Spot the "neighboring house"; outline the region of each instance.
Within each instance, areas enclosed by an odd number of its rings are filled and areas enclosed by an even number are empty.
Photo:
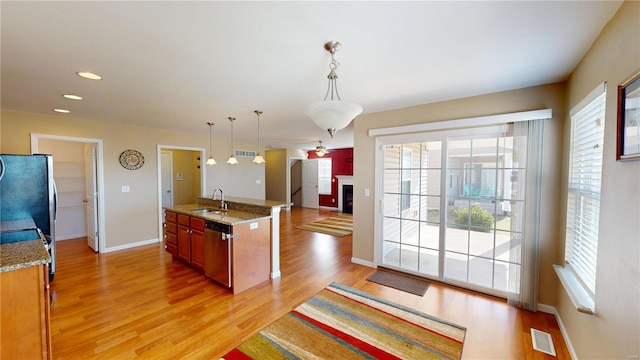
[[[548,108],[553,109],[553,117],[545,126],[543,177],[541,248],[538,301],[544,310],[558,313],[561,326],[568,336],[568,345],[579,358],[638,358],[640,352],[640,161],[619,162],[615,161],[617,95],[616,86],[640,68],[640,2],[627,0],[607,25],[567,82],[552,84],[363,115],[354,120],[354,213],[353,262],[374,265],[374,197],[366,194],[368,189],[375,189],[374,139],[367,134],[369,129]],[[209,143],[208,136],[116,124],[2,110],[0,151],[4,153],[30,153],[30,133],[37,133],[99,139],[104,141],[105,208],[107,248],[113,249],[159,239],[156,156],[158,144],[207,148]],[[599,84],[607,81],[605,137],[596,302],[596,316],[578,313],[552,270],[552,264],[563,264],[569,125],[569,111]],[[205,188],[210,192],[214,184],[221,184],[226,194],[242,196],[243,192],[233,184],[239,180],[256,178],[249,167],[241,165],[233,168],[221,167],[208,171]],[[134,172],[123,169],[118,162],[118,156],[124,149],[137,149],[147,156],[148,165]],[[218,149],[214,157],[225,158],[224,149]],[[121,192],[122,185],[130,186],[131,192]],[[494,184],[483,184],[479,178],[478,187]],[[457,193],[464,195],[463,187]]]

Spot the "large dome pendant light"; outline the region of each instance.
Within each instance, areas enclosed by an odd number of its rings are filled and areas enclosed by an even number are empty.
[[[209,153],[210,151],[210,156],[206,162],[207,165],[213,165],[217,164],[217,163],[213,157],[212,154],[212,135],[211,130],[212,132],[212,127],[214,124],[215,123],[207,122],[207,124],[209,127],[210,146]]]
[[[228,117],[231,123],[231,155],[227,161],[227,164],[234,165],[234,164],[238,164],[238,161],[234,155],[234,147],[233,126],[233,122],[237,119],[234,117]]]
[[[265,162],[264,158],[260,155],[260,151],[261,147],[260,146],[260,116],[263,112],[259,110],[254,110],[257,116],[258,120],[258,151],[255,156],[253,160],[254,163],[260,164]]]
[[[338,42],[332,41],[327,43],[323,46],[331,55],[330,71],[327,77],[329,79],[328,84],[327,92],[323,101],[314,103],[309,106],[307,113],[316,124],[320,127],[327,130],[332,139],[336,131],[340,130],[347,126],[353,119],[363,111],[363,108],[358,104],[341,101],[338,91],[337,84],[337,75],[335,71],[340,64],[334,58],[334,54],[343,46]]]

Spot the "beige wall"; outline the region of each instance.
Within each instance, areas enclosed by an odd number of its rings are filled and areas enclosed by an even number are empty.
[[[540,290],[539,302],[546,304],[554,304],[557,284],[552,265],[560,260],[556,244],[559,240],[557,233],[560,210],[557,200],[560,194],[561,166],[558,157],[562,150],[561,141],[563,134],[565,111],[565,83],[560,83],[448,101],[371,114],[362,115],[356,118],[354,126],[355,137],[354,156],[354,214],[353,257],[365,261],[374,262],[374,227],[366,224],[374,224],[375,188],[374,165],[375,139],[367,135],[367,130],[394,126],[423,123],[550,108],[553,112],[553,118],[545,122],[543,173],[542,223],[541,236]],[[364,189],[369,189],[372,196],[364,197]]]
[[[190,133],[132,126],[124,124],[74,119],[64,116],[54,116],[17,112],[3,109],[1,113],[0,132],[0,153],[30,154],[30,134],[35,133],[103,140],[105,199],[105,231],[106,249],[125,247],[141,242],[159,240],[158,167],[157,148],[159,144],[169,146],[209,149],[209,138],[204,125],[202,133]],[[229,145],[225,138],[214,137],[213,155],[218,161],[218,165],[206,167],[206,193],[211,194],[214,188],[223,188],[225,195],[260,199],[264,199],[264,184],[256,184],[256,179],[264,180],[264,165],[253,164],[250,158],[239,158],[240,164],[232,166],[225,163],[228,153]],[[133,171],[124,169],[119,163],[119,154],[126,149],[136,149],[145,156],[145,164],[141,169]],[[253,144],[242,144],[236,142],[237,148],[252,148]],[[122,185],[128,185],[131,191],[123,194],[121,190]]]
[[[627,0],[605,28],[573,73],[568,82],[568,109],[572,108],[600,83],[607,81],[604,153],[598,256],[598,265],[596,277],[596,316],[589,316],[576,311],[562,287],[557,288],[557,307],[579,359],[627,359],[640,355],[640,161],[616,162],[617,85],[623,81],[640,68],[640,2]],[[568,160],[569,127],[565,127],[565,149],[563,159]],[[561,240],[558,244],[558,250],[564,252],[564,227],[559,228]],[[567,176],[566,171],[563,175],[563,194]],[[565,198],[561,208],[566,206]],[[566,126],[570,123],[567,117]]]
[[[286,149],[265,150],[265,160],[267,165],[266,170],[265,182],[266,192],[266,200],[283,201],[287,201],[287,180],[286,178],[288,162]]]

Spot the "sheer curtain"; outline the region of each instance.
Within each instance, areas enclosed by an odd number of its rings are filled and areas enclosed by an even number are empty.
[[[513,206],[512,223],[513,234],[511,238],[508,299],[510,305],[532,311],[537,311],[539,259],[539,241],[542,171],[544,119],[516,122],[514,126],[514,148],[513,153],[514,161],[518,161],[518,168],[526,169],[522,175],[522,170],[518,170],[516,185],[517,195],[516,201],[517,206]]]

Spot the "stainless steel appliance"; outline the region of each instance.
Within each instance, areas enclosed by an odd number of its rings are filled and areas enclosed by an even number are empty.
[[[51,155],[38,154],[34,155],[22,155],[0,154],[0,225],[0,232],[6,233],[26,230],[39,229],[45,237],[47,247],[51,257],[51,263],[49,267],[51,281],[56,270],[55,257],[55,223],[57,207],[57,199],[55,185],[53,178],[53,159]],[[24,237],[7,235],[0,237],[0,242],[9,242],[34,240],[28,236]]]
[[[231,264],[230,260],[232,236],[232,226],[210,221],[205,222],[205,257],[204,261],[205,275],[224,286],[229,288],[232,286],[231,281]]]

